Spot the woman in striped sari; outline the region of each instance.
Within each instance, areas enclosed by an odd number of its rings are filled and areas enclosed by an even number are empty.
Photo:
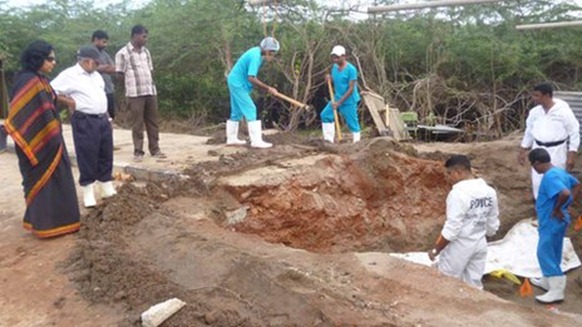
[[[71,164],[65,147],[59,115],[56,109],[56,95],[45,76],[52,71],[56,64],[55,54],[51,45],[44,41],[35,41],[24,50],[20,58],[23,69],[15,77],[11,97],[10,109],[5,125],[6,131],[14,140],[24,187],[26,210],[24,218],[24,228],[30,231],[39,238],[47,238],[75,232],[80,229],[80,215],[73,175],[71,169]]]

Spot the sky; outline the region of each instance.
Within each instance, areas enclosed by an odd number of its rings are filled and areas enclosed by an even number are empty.
[[[375,0],[321,0],[319,1],[328,5],[328,6],[341,7],[345,8],[357,5],[359,6],[360,11],[366,11],[367,7],[373,4]],[[46,3],[51,0],[3,0],[7,5],[11,7],[26,6],[42,4]],[[96,4],[96,7],[105,7],[110,4],[122,2],[120,0],[98,0],[92,2]],[[130,0],[131,8],[139,8],[150,0],[135,0],[131,1]],[[411,3],[429,1],[431,0],[401,0],[397,3]],[[559,2],[572,2],[582,6],[582,0],[555,0]],[[279,2],[286,1],[293,1],[291,0],[279,0]],[[508,2],[513,0],[504,0]]]
[[[51,0],[3,0],[9,7],[19,7],[26,6],[24,7],[36,5],[45,4]],[[110,4],[118,3],[123,2],[120,0],[100,0],[96,1],[92,1],[96,7],[105,7]],[[130,8],[138,8],[149,1],[145,0],[136,0],[134,1],[129,1],[131,5]]]

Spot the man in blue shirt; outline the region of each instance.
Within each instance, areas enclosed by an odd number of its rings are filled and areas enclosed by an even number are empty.
[[[276,89],[265,84],[257,78],[258,72],[264,60],[271,61],[280,48],[279,42],[275,39],[271,37],[266,37],[261,41],[260,46],[254,47],[246,51],[238,60],[228,76],[227,81],[230,96],[231,106],[231,114],[226,126],[227,145],[242,145],[247,143],[245,141],[238,139],[239,123],[243,116],[248,124],[249,134],[251,141],[251,147],[260,148],[270,148],[272,144],[263,141],[261,121],[257,120],[256,107],[250,96],[254,86],[273,94],[277,93]]]
[[[115,74],[115,64],[112,58],[105,50],[108,45],[109,38],[107,33],[102,30],[96,30],[92,35],[91,41],[93,46],[98,50],[101,56],[101,60],[102,64],[97,67],[97,71],[101,74],[105,83],[105,89],[107,100],[107,108],[110,120],[115,119],[115,107],[114,86],[111,75]]]
[[[324,140],[333,143],[335,138],[334,119],[334,115],[333,110],[338,110],[345,119],[348,126],[353,135],[353,143],[360,141],[360,127],[357,115],[357,107],[360,100],[357,84],[358,73],[356,67],[346,60],[346,49],[340,45],[335,45],[331,53],[331,58],[334,63],[331,72],[331,76],[326,74],[326,82],[331,78],[333,83],[334,93],[334,104],[330,101],[321,113],[320,117],[322,121],[322,128]]]
[[[552,165],[550,156],[547,150],[543,148],[536,148],[529,153],[529,160],[534,170],[539,174],[543,174],[536,202],[536,210],[539,222],[538,226],[539,240],[537,250],[537,256],[543,277],[531,280],[533,284],[547,290],[545,294],[535,297],[540,303],[551,303],[563,300],[566,283],[566,278],[560,266],[562,260],[563,242],[568,226],[571,220],[568,208],[581,189],[579,181],[563,169]]]

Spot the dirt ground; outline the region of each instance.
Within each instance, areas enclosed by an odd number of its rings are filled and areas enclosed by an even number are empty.
[[[0,153],[0,225],[0,326],[20,327],[63,326],[113,326],[124,317],[123,311],[103,304],[91,303],[80,295],[76,286],[63,271],[63,263],[67,261],[79,240],[77,236],[73,235],[47,240],[38,240],[22,230],[22,218],[25,208],[20,175],[15,155],[10,153]]]
[[[445,182],[442,161],[450,153],[468,153],[478,173],[499,191],[502,224],[498,239],[519,220],[533,216],[527,167],[516,166],[518,134],[496,142],[465,144],[433,143],[402,145],[381,137],[356,144],[328,145],[314,138],[280,133],[266,137],[277,146],[266,150],[243,150],[234,154],[220,155],[219,161],[198,163],[185,170],[189,180],[169,179],[164,182],[133,181],[121,185],[118,196],[83,215],[83,229],[76,235],[40,242],[20,231],[17,217],[24,211],[19,185],[11,185],[9,190],[2,190],[0,227],[1,233],[0,280],[3,292],[0,296],[0,325],[15,326],[139,326],[139,314],[152,305],[176,296],[188,304],[162,326],[489,326],[503,324],[513,326],[573,326],[582,324],[582,282],[580,268],[569,273],[567,300],[553,308],[536,304],[532,297],[520,298],[517,287],[506,281],[485,277],[485,291],[475,290],[458,281],[440,275],[435,270],[392,258],[385,253],[429,250],[444,221],[444,201],[450,186]],[[582,253],[581,235],[571,234],[578,253]],[[7,186],[15,180],[3,173],[0,182]]]

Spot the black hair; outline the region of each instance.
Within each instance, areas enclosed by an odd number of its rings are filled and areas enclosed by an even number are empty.
[[[38,40],[29,44],[21,54],[20,58],[20,62],[23,69],[38,72],[43,65],[45,60],[50,56],[50,54],[54,49],[52,45],[47,42],[43,40]]]
[[[449,169],[450,168],[461,168],[468,171],[471,171],[471,165],[470,161],[468,157],[464,155],[452,155],[445,163],[445,168]]]
[[[553,95],[553,86],[549,83],[543,83],[536,85],[533,89],[533,91],[538,91],[544,95],[549,95],[551,98]]]
[[[547,150],[543,148],[537,148],[535,149],[534,149],[529,153],[528,158],[530,162],[532,165],[536,162],[543,163],[549,163],[551,162],[551,158]]]
[[[109,39],[108,35],[105,31],[101,30],[97,30],[93,32],[92,36],[91,41],[93,41],[97,39],[101,40],[104,39]]]
[[[131,31],[131,36],[147,33],[149,33],[148,32],[147,28],[140,24],[133,26],[133,27]]]

